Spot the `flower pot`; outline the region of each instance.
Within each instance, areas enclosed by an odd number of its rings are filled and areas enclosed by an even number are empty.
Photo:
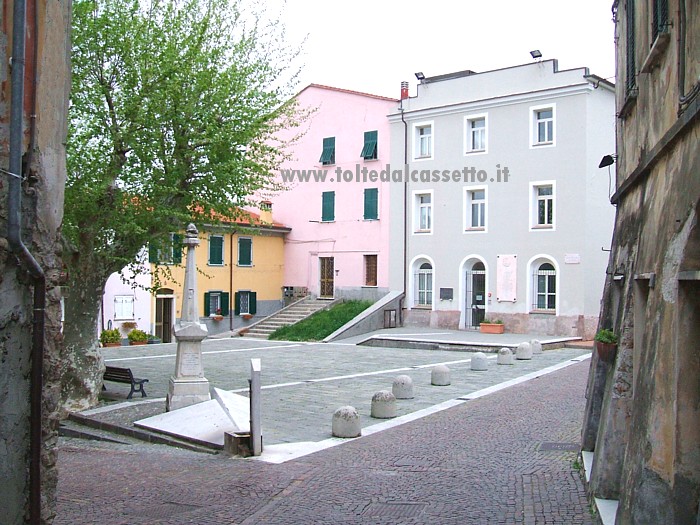
[[[480,323],[480,332],[488,334],[504,334],[504,324],[500,323]]]
[[[214,317],[213,315],[213,320],[216,321],[221,321],[225,318],[221,315],[215,315]]]
[[[122,346],[120,342],[117,342],[113,343],[103,343],[103,347],[118,347]]]
[[[153,338],[148,340],[148,344],[159,344],[162,342],[160,338]]]
[[[147,343],[147,341],[130,341],[130,346],[146,345]]]
[[[599,358],[603,361],[607,363],[613,363],[615,359],[617,351],[617,344],[613,343],[604,343],[596,341],[595,344],[597,353]]]
[[[245,320],[249,320],[252,319],[253,316],[250,314],[244,314],[240,317]]]

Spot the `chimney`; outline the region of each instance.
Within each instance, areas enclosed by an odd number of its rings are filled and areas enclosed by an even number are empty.
[[[401,84],[401,93],[400,100],[404,100],[409,98],[409,85],[408,81],[402,81]]]
[[[259,206],[260,214],[260,220],[263,225],[270,225],[273,223],[272,216],[272,202],[267,200],[261,202]]]

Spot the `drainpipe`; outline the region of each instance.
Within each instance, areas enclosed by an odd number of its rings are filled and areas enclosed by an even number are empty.
[[[684,92],[685,88],[686,49],[685,51],[687,25],[685,0],[680,0],[678,10],[679,27],[677,39],[678,47],[678,53],[677,64],[678,72],[679,112],[679,116],[683,111],[685,106],[691,103],[696,96],[700,93],[700,83],[696,83],[687,94]]]
[[[40,524],[41,510],[41,454],[42,438],[41,431],[42,417],[41,410],[44,340],[44,315],[46,299],[44,271],[23,242],[21,236],[21,223],[23,114],[26,27],[25,29],[26,5],[25,0],[14,1],[11,84],[10,132],[8,202],[8,240],[10,248],[34,280],[33,330],[31,358],[30,417],[30,523],[36,525]],[[32,37],[36,39],[36,32]],[[36,61],[34,67],[36,72]]]
[[[234,254],[233,246],[234,242],[234,236],[236,232],[235,229],[231,232],[230,253],[230,264],[229,287],[229,311],[230,331],[233,331],[234,327],[234,315],[233,310],[231,307],[231,302],[234,295],[233,288]]]
[[[401,94],[400,105],[401,119],[404,125],[404,168],[406,172],[404,175],[404,192],[403,215],[403,228],[404,232],[403,253],[403,293],[404,297],[402,301],[405,305],[407,300],[408,276],[408,271],[407,267],[408,261],[408,252],[407,248],[408,240],[408,162],[407,150],[408,128],[404,116],[403,100],[408,99],[408,81],[401,81]],[[401,325],[403,325],[403,309],[400,307],[400,317]]]

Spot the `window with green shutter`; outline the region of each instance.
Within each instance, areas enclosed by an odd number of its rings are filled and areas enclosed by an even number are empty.
[[[363,148],[361,152],[361,156],[366,160],[370,160],[377,159],[377,137],[378,132],[376,131],[368,131],[364,133],[364,144]]]
[[[364,191],[364,214],[363,216],[365,220],[378,220],[378,188],[366,188]]]
[[[173,264],[180,264],[182,261],[182,252],[183,248],[182,239],[182,235],[173,232],[171,239],[172,239],[172,260],[171,258]]]
[[[323,146],[322,153],[319,160],[323,165],[335,164],[335,137],[328,137],[323,139]]]
[[[228,316],[230,310],[229,306],[230,296],[229,292],[216,291],[204,292],[204,316],[207,317],[217,315]]]
[[[245,237],[240,237],[238,240],[238,266],[252,266],[252,239]]]
[[[255,315],[257,310],[257,296],[256,292],[248,291],[239,291],[234,293],[234,315],[241,315],[246,314]]]
[[[223,266],[224,262],[223,255],[223,250],[224,240],[223,236],[215,235],[211,235],[209,238],[209,257],[208,264],[216,266]]]
[[[329,192],[322,192],[322,222],[329,222],[335,220],[335,214],[334,210],[335,202],[335,194],[334,190]]]

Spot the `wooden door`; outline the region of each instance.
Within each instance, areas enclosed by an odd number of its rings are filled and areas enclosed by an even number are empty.
[[[320,265],[320,292],[319,296],[325,298],[334,298],[334,257],[319,257]]]

